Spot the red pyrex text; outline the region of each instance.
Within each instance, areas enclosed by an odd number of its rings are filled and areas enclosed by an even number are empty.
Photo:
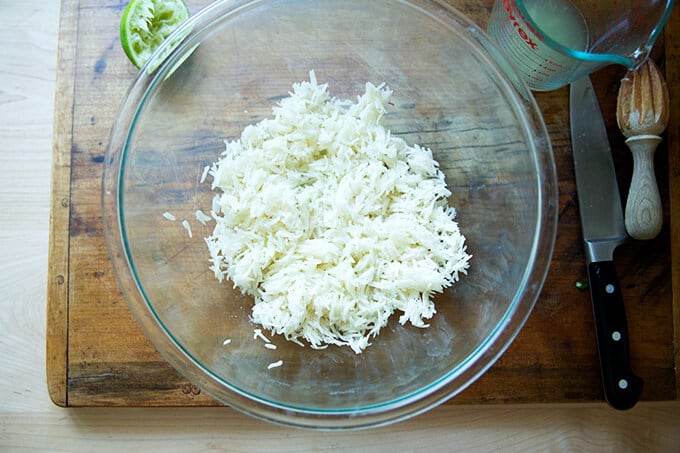
[[[532,39],[520,25],[520,23],[517,19],[514,14],[516,14],[513,10],[514,1],[510,0],[503,0],[503,4],[508,14],[509,18],[512,22],[513,27],[517,30],[517,32],[524,42],[529,45],[533,49],[537,48],[538,44],[532,40]]]

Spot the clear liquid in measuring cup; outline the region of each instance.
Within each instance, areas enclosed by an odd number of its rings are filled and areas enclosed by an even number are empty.
[[[588,29],[584,18],[580,11],[574,6],[570,0],[525,0],[524,4],[529,16],[539,28],[545,32],[551,39],[564,46],[576,50],[585,51],[588,45]]]
[[[543,34],[563,46],[577,50],[586,50],[589,41],[587,25],[580,11],[568,0],[526,0],[522,2],[528,15],[537,27],[527,21],[518,7],[516,1],[505,0],[496,2],[491,15],[488,32],[505,51],[515,67],[520,73],[531,89],[538,90],[548,90],[558,88],[564,85],[578,61],[566,54],[550,46],[545,40]]]

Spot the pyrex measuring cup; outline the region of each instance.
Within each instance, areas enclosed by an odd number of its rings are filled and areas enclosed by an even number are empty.
[[[634,70],[644,61],[669,17],[674,0],[592,0],[496,0],[489,20],[488,33],[499,44],[530,88],[539,91],[546,91],[562,87],[608,64],[617,63]]]

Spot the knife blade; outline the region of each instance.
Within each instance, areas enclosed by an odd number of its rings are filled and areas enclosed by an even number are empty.
[[[620,285],[614,266],[614,250],[629,239],[626,232],[617,182],[606,130],[596,95],[589,77],[587,76],[572,83],[570,89],[570,118],[573,159],[587,268],[604,395],[609,405],[616,409],[625,410],[633,407],[637,402],[643,387],[643,380],[634,374],[631,368],[626,313]]]

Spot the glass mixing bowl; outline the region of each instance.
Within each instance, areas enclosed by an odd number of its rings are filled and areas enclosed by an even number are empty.
[[[105,163],[103,186],[103,217],[106,242],[122,293],[146,335],[172,366],[218,401],[256,417],[293,426],[329,429],[375,426],[412,417],[456,395],[487,370],[515,338],[533,308],[549,266],[556,233],[557,183],[551,147],[542,117],[529,91],[521,85],[483,31],[445,2],[425,0],[287,0],[233,1],[215,2],[192,17],[175,35],[180,44],[159,64],[143,68],[123,102],[113,128]],[[383,125],[409,142],[431,148],[445,175],[459,224],[473,256],[468,275],[435,299],[437,312],[427,329],[399,325],[396,313],[367,350],[357,356],[348,346],[316,350],[270,336],[277,349],[264,348],[249,317],[253,301],[227,282],[219,283],[209,268],[207,247],[203,239],[211,233],[215,223],[201,224],[195,218],[196,209],[211,212],[211,178],[201,184],[203,167],[216,161],[224,148],[224,141],[237,139],[244,127],[270,116],[272,105],[288,94],[293,83],[306,80],[311,69],[336,98],[354,99],[363,92],[365,82],[386,83],[394,92]],[[173,222],[161,215],[167,211],[178,219]],[[270,370],[268,365],[282,360],[284,365]],[[193,237],[181,224],[187,219]]]

